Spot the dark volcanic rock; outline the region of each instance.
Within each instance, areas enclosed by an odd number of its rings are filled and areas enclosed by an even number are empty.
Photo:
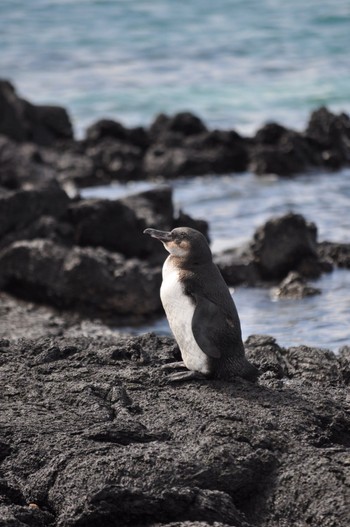
[[[128,257],[146,255],[146,243],[142,234],[142,226],[139,222],[134,211],[118,200],[89,199],[85,199],[71,204],[69,208],[69,218],[74,227],[76,243],[83,246],[92,246],[96,247],[101,246],[111,250],[119,252]]]
[[[305,133],[306,137],[311,139],[314,143],[315,147],[319,150],[324,164],[330,168],[337,169],[345,164],[349,164],[350,160],[350,118],[344,112],[337,116],[324,107],[322,107],[312,113]]]
[[[309,285],[306,281],[299,273],[295,272],[290,272],[287,276],[279,285],[273,292],[274,297],[278,298],[295,299],[299,299],[319,294],[321,293],[320,289],[315,288]]]
[[[58,177],[54,168],[44,162],[42,152],[38,147],[32,143],[25,143],[17,144],[4,136],[0,136],[0,185],[9,189],[17,189],[24,185],[29,185],[37,184],[41,185]]]
[[[234,286],[240,284],[255,285],[261,281],[262,279],[259,267],[253,258],[252,252],[248,246],[242,246],[244,247],[230,249],[218,254],[214,255],[214,261],[219,268],[227,284]]]
[[[270,220],[255,232],[251,247],[254,259],[260,270],[262,277],[266,279],[271,279],[284,277],[291,270],[302,270],[302,275],[317,276],[320,274],[317,253],[317,229],[315,224],[306,221],[301,215],[290,213],[281,217],[277,217]]]
[[[47,302],[62,307],[75,307],[82,310],[91,310],[104,311],[118,315],[149,315],[160,310],[159,288],[160,284],[159,269],[132,259],[126,260],[122,255],[109,252],[101,248],[96,249],[76,247],[70,249],[47,240],[36,239],[32,241],[22,241],[16,242],[0,252],[0,282],[1,288],[14,293],[21,297]]]
[[[118,200],[86,199],[72,203],[69,208],[69,219],[74,227],[76,243],[83,246],[101,246],[114,251],[120,252],[127,257],[135,257],[146,258],[151,256],[164,258],[166,253],[162,245],[157,243],[149,237],[143,235],[143,229],[150,227],[168,231],[180,225],[196,228],[208,237],[208,223],[203,220],[196,220],[180,212],[179,216],[175,218],[172,197],[172,191],[170,187],[159,187],[150,190],[129,196]]]
[[[284,525],[303,525],[332,527],[348,525],[350,420],[346,405],[346,357],[338,358],[328,351],[302,347],[282,350],[271,337],[251,337],[247,343],[247,354],[265,371],[258,385],[240,381],[233,383],[203,381],[169,385],[160,366],[179,357],[173,339],[145,335],[138,337],[98,337],[24,339],[18,342],[1,340],[0,376],[1,388],[0,438],[3,458],[0,470],[1,510],[4,525],[49,525],[60,527],[148,525],[228,525],[238,527],[280,527]]]
[[[257,285],[263,282],[285,278],[289,272],[296,271],[304,278],[318,278],[322,272],[328,272],[332,270],[331,258],[327,257],[327,251],[319,249],[322,244],[317,245],[317,228],[313,223],[307,222],[303,216],[291,213],[278,217],[273,217],[255,231],[252,241],[241,247],[228,250],[214,256],[215,262],[220,269],[228,285],[236,285],[242,283],[250,285]]]
[[[207,131],[202,123],[189,118],[187,114],[180,114],[171,119],[161,115],[151,128],[150,135],[154,138],[154,142],[146,153],[144,160],[144,172],[150,176],[175,177],[213,173],[241,172],[247,168],[248,154],[244,139],[233,131]]]
[[[318,244],[318,252],[321,258],[329,261],[338,267],[350,269],[350,244],[324,241]]]
[[[26,190],[11,191],[3,189],[0,192],[0,237],[11,232],[22,229],[42,216],[47,215],[54,217],[60,217],[64,215],[68,207],[69,199],[66,193],[61,189],[57,183],[53,181],[50,184],[39,187]]]
[[[156,142],[161,136],[173,134],[178,134],[184,136],[189,136],[203,133],[208,131],[202,120],[195,115],[189,112],[180,112],[171,117],[160,113],[150,127],[149,132],[151,138],[153,142]]]
[[[86,156],[93,162],[95,182],[99,184],[107,183],[113,180],[124,181],[142,179],[144,176],[142,163],[144,154],[143,149],[130,143],[126,143],[122,141],[118,141],[109,137],[106,137],[95,143],[88,143],[85,149]]]
[[[12,191],[2,189],[0,195],[0,289],[12,292],[21,298],[48,303],[56,306],[84,311],[108,312],[113,316],[150,316],[160,310],[159,288],[161,279],[160,265],[167,255],[163,245],[143,234],[143,230],[148,227],[170,230],[180,224],[196,227],[208,237],[208,223],[202,220],[195,220],[185,215],[174,216],[171,187],[156,188],[118,200],[99,200],[69,199],[66,193],[54,182],[48,185],[32,189]]]
[[[321,161],[311,147],[307,139],[300,134],[294,131],[286,129],[276,124],[270,124],[258,131],[254,139],[255,146],[252,147],[250,154],[250,167],[253,172],[259,175],[268,174],[275,174],[281,176],[289,176],[304,172],[310,168],[321,164]]]
[[[71,139],[73,136],[72,126],[68,115],[65,109],[57,106],[42,106],[34,105],[19,97],[11,83],[4,80],[0,80],[0,133],[7,136],[15,141],[30,141],[42,145],[49,145],[60,139]]]
[[[149,146],[149,140],[148,135],[144,128],[140,127],[128,129],[118,122],[108,119],[103,119],[98,121],[89,127],[86,132],[86,141],[89,143],[95,143],[100,141],[105,138],[111,138],[123,142],[132,144],[144,150]]]

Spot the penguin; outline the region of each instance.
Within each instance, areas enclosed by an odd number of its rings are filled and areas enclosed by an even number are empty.
[[[162,282],[160,292],[161,299],[170,327],[179,347],[183,361],[182,365],[190,371],[173,374],[172,380],[182,380],[194,378],[214,378],[232,381],[238,376],[252,381],[256,380],[259,372],[246,358],[242,339],[240,322],[236,307],[228,288],[218,268],[213,261],[211,251],[204,235],[195,229],[184,227],[178,227],[169,232],[148,228],[143,232],[162,242],[166,250],[170,253],[164,263],[162,271]],[[174,363],[174,368],[178,367],[180,363]]]

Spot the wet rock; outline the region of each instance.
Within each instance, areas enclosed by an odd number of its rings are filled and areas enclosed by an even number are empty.
[[[317,249],[320,256],[323,259],[338,267],[350,269],[350,244],[324,241],[319,243]]]
[[[101,248],[79,247],[68,248],[50,241],[37,239],[32,241],[19,241],[0,251],[0,284],[2,289],[12,292],[23,298],[45,302],[62,307],[73,307],[83,310],[93,309],[113,313],[117,315],[148,315],[160,310],[159,288],[160,284],[159,269],[132,259],[127,260],[121,255],[109,252]]]
[[[72,126],[68,115],[65,109],[57,106],[42,106],[34,105],[19,97],[16,92],[14,87],[9,81],[0,80],[0,133],[18,142],[29,141],[42,145],[49,145],[60,139],[71,139],[73,136]]]
[[[280,283],[278,287],[273,289],[272,293],[274,298],[281,299],[301,299],[307,297],[316,295],[321,294],[321,290],[316,288],[309,285],[306,281],[299,273],[295,272],[290,272],[284,280]]]
[[[149,334],[138,337],[93,337],[24,339],[8,342],[0,367],[1,392],[0,441],[12,444],[2,463],[2,517],[14,522],[21,507],[38,520],[23,516],[25,525],[51,525],[55,526],[110,525],[122,525],[229,525],[239,527],[280,527],[282,518],[286,525],[304,525],[329,527],[348,524],[349,423],[345,400],[347,389],[343,374],[344,363],[330,352],[302,347],[282,350],[272,337],[254,336],[249,339],[247,350],[265,371],[259,383],[210,381],[189,382],[173,386],[166,383],[166,375],[160,366],[175,359],[174,340]],[[41,361],[53,349],[58,360]],[[271,376],[280,383],[271,388]]]
[[[274,218],[268,221],[255,232],[251,247],[255,263],[259,268],[262,277],[266,279],[274,279],[284,277],[291,270],[299,270],[301,267],[304,275],[316,277],[320,275],[320,268],[318,263],[317,250],[317,229],[314,223],[308,222],[299,214],[289,213],[283,216]]]

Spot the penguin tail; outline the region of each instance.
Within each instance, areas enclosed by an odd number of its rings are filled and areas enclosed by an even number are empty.
[[[240,371],[239,375],[243,378],[252,382],[255,382],[259,376],[261,372],[244,357],[244,359],[240,367]]]

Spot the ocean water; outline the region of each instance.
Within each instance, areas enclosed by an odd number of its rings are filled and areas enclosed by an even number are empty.
[[[277,121],[300,130],[305,126],[310,111],[324,104],[334,111],[350,111],[350,4],[347,0],[138,0],[0,0],[0,76],[12,80],[22,96],[36,103],[63,105],[69,110],[77,135],[82,136],[86,127],[99,118],[110,117],[129,125],[148,125],[158,112],[194,111],[211,127],[234,128],[243,133],[252,133],[266,121]],[[303,214],[318,225],[319,238],[350,243],[350,170],[337,173],[304,175],[295,179],[259,178],[251,174],[199,177],[171,182],[177,207],[194,216],[209,219],[213,252],[236,246],[251,238],[255,228],[272,216],[292,210]],[[273,334],[281,345],[288,346],[302,343],[336,350],[344,344],[350,345],[350,272],[337,270],[322,277],[315,285],[323,290],[321,295],[298,301],[275,301],[267,289],[238,288],[233,293],[241,318],[244,338],[253,333]],[[83,195],[113,198],[150,187],[151,183],[139,182],[84,190]],[[164,334],[170,331],[164,318],[136,331],[154,330]]]
[[[326,104],[333,110],[350,111],[350,0],[175,0],[0,0],[0,75],[13,81],[22,95],[35,102],[61,104],[68,108],[79,136],[92,121],[104,116],[112,117],[129,125],[148,125],[158,112],[172,113],[183,109],[195,112],[211,126],[234,128],[249,134],[267,120],[274,120],[298,128],[304,127],[311,109]]]

